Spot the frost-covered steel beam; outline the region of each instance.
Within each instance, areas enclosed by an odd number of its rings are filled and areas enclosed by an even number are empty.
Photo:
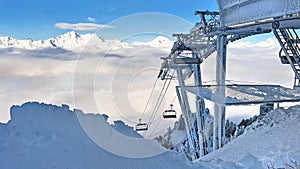
[[[217,91],[221,97],[220,96],[221,102],[225,102],[225,87],[226,73],[227,53],[227,36],[225,35],[219,35],[217,41],[217,47],[216,68],[216,77],[217,85],[221,86],[225,86],[224,87],[220,87]],[[214,128],[213,145],[213,149],[215,150],[222,147],[223,145],[223,140],[225,128],[225,107],[224,105],[220,105],[215,103],[214,108],[214,116],[215,114],[214,123]]]
[[[218,7],[220,12],[221,22],[226,26],[233,26],[231,25],[241,24],[249,22],[271,18],[288,17],[293,14],[300,14],[300,0],[217,0]]]
[[[189,149],[191,154],[191,158],[192,160],[196,160],[198,158],[195,151],[196,151],[196,148],[194,144],[195,140],[191,132],[191,122],[189,117],[190,115],[190,109],[187,97],[186,89],[185,91],[183,88],[180,88],[180,92],[178,87],[176,87],[176,92],[180,106],[182,113],[184,116],[185,127],[189,145]],[[182,71],[179,67],[177,70],[179,84],[180,86],[184,86],[184,80],[182,76]]]
[[[223,17],[224,13],[223,15],[224,10],[220,10],[222,9],[222,2],[220,2],[224,0],[216,0],[217,2],[218,7],[219,9],[220,23],[221,26],[224,26],[224,21]]]
[[[199,92],[199,87],[201,91],[198,96],[205,99],[216,103],[221,105],[228,106],[250,105],[268,103],[272,102],[276,103],[291,102],[300,102],[300,94],[298,91],[277,85],[243,85],[225,85],[226,94],[225,101],[222,101],[222,96],[216,92],[220,86],[214,85],[190,86],[184,86],[184,89],[188,92],[197,95]]]
[[[203,134],[203,127],[204,121],[202,121],[203,111],[201,111],[201,107],[203,107],[202,102],[200,102],[200,100],[198,96],[199,95],[201,91],[199,90],[197,91],[196,100],[196,111],[197,109],[196,116],[197,128],[198,142],[197,142],[199,149],[200,152],[199,153],[201,159],[204,155],[204,148],[203,144],[205,139],[204,138],[202,132]],[[194,75],[195,85],[202,85],[202,81],[201,72],[200,64],[194,64],[193,67],[194,71]],[[193,53],[193,58],[198,58],[197,54],[195,53]]]

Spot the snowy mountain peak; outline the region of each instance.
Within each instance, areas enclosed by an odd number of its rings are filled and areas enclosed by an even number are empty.
[[[86,45],[94,45],[95,47],[96,48],[100,46],[105,47],[105,44],[99,44],[104,41],[96,35],[94,34],[85,34],[81,35],[74,31],[71,31],[64,34],[57,36],[56,37],[44,40],[39,40],[35,41],[30,38],[29,38],[25,40],[20,40],[9,37],[0,37],[0,48],[17,48],[33,50],[35,49],[52,48],[61,48],[65,49],[72,50],[80,49],[86,47]],[[116,46],[121,46],[118,44],[116,44]],[[95,41],[91,43],[90,44],[91,41]]]
[[[154,45],[161,45],[159,46],[164,45],[169,45],[170,43],[173,44],[173,42],[169,39],[167,37],[161,36],[159,36],[157,37],[150,42]]]
[[[59,39],[64,39],[68,40],[69,39],[76,40],[81,38],[81,35],[74,31],[69,31],[71,32],[68,32],[64,34],[60,35],[54,38]]]
[[[157,47],[169,48],[172,46],[173,42],[168,38],[163,36],[159,36],[148,42],[135,42],[131,44],[126,43],[118,40],[105,40],[95,34],[80,34],[74,31],[71,31],[66,33],[49,39],[43,40],[39,40],[35,41],[30,38],[24,40],[20,40],[9,37],[0,37],[0,48],[18,48],[32,50],[36,49],[51,48],[60,48],[70,50],[80,50],[84,48],[101,49],[107,50],[112,49],[127,48],[131,45]]]
[[[173,44],[173,41],[172,41],[168,38],[164,36],[159,36],[157,37],[152,40],[148,42],[136,42],[132,43],[133,45],[140,46],[149,46],[157,48],[157,47],[161,47],[168,48],[168,51],[170,47],[171,48]]]
[[[82,39],[82,37],[77,33],[73,31],[69,32],[68,32],[62,35],[60,35],[54,38],[49,39],[50,43],[54,45],[52,46],[63,48],[69,49],[78,47],[83,46],[86,44],[86,39]]]
[[[63,35],[68,35],[74,37],[79,37],[80,36],[77,32],[73,31],[71,31],[66,33]]]
[[[31,38],[27,38],[27,41],[32,42],[33,42],[33,39]]]
[[[56,37],[45,40],[40,40],[34,41],[30,38],[29,38],[25,40],[19,40],[9,37],[0,37],[0,48],[17,48],[28,49],[33,50],[31,49],[50,48],[54,48],[58,47],[63,48],[67,48],[67,49],[76,47],[81,46],[86,43],[82,41],[84,41],[79,34],[73,31],[71,32],[67,32],[66,34],[60,35]]]

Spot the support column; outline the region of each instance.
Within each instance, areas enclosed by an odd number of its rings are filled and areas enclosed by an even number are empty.
[[[216,99],[223,99],[216,102],[223,103],[225,102],[225,90],[226,70],[226,61],[227,45],[226,43],[227,39],[226,35],[220,35],[218,36],[217,47],[216,70],[216,77],[217,85],[219,86],[217,91],[219,96],[221,96]],[[222,147],[225,133],[225,106],[219,104],[215,104],[214,107],[214,130],[213,145],[213,149],[215,150]]]
[[[177,70],[178,80],[180,88],[181,91],[180,92],[179,91],[177,87],[176,89],[177,97],[178,97],[181,109],[184,116],[185,125],[186,129],[187,137],[188,137],[189,147],[191,155],[191,159],[194,160],[198,158],[195,145],[195,139],[193,134],[191,130],[192,130],[192,126],[190,118],[190,108],[189,106],[187,94],[185,89],[184,88],[185,84],[184,79],[182,75],[182,69],[178,67]],[[181,92],[181,96],[180,93]]]
[[[198,96],[200,95],[200,91],[198,91],[196,98],[196,117],[197,127],[198,143],[197,143],[199,148],[199,152],[200,158],[204,156],[204,151],[205,153],[204,146],[204,142],[205,140],[203,136],[203,123],[204,123],[202,119],[204,111],[202,111],[203,106],[201,101],[202,99]],[[194,73],[194,77],[195,85],[198,86],[202,85],[202,81],[201,74],[200,64],[195,64],[193,65]],[[197,58],[196,54],[193,54],[193,57],[196,58]]]

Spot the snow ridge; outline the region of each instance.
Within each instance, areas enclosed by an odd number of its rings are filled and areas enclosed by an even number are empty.
[[[151,41],[147,42],[135,42],[131,44],[126,43],[119,40],[105,40],[95,34],[79,34],[74,31],[71,31],[53,38],[48,39],[44,40],[40,40],[34,41],[30,38],[26,40],[21,40],[15,39],[11,37],[0,37],[0,48],[18,48],[31,50],[47,48],[59,48],[71,50],[81,50],[84,48],[93,48],[105,50],[113,49],[128,48],[134,45],[141,45],[153,47],[171,47],[173,42],[167,38],[162,36],[159,36]]]
[[[300,161],[300,144],[299,140],[300,116],[300,106],[294,106],[286,109],[282,108],[278,108],[260,117],[244,130],[246,131],[241,136],[225,145],[224,148],[207,155],[203,160],[208,161],[215,159],[220,159],[224,164],[224,161],[231,161],[237,164],[240,161],[246,161],[250,162],[253,168],[268,168],[267,165],[274,164],[275,168],[283,167],[284,162],[289,162],[292,160]],[[240,168],[240,165],[235,165],[230,168]]]
[[[11,120],[6,124],[0,124],[0,161],[1,167],[15,169],[40,168],[74,168],[83,169],[87,168],[92,169],[100,168],[115,169],[151,169],[155,168],[190,169],[265,169],[270,162],[273,162],[276,168],[283,167],[283,162],[288,162],[292,159],[298,162],[300,161],[300,144],[299,140],[300,116],[300,106],[296,106],[285,109],[279,108],[261,117],[255,122],[247,128],[245,133],[236,139],[226,145],[221,149],[209,154],[202,159],[193,163],[188,162],[184,155],[182,154],[169,151],[156,157],[141,159],[133,159],[121,157],[110,153],[95,144],[86,134],[78,121],[76,113],[95,118],[101,118],[108,119],[107,115],[83,114],[78,110],[71,111],[67,105],[58,106],[34,102],[29,102],[19,106],[13,106],[11,109]],[[113,127],[117,130],[122,130],[123,134],[128,132],[132,135],[133,129],[120,121],[116,121]]]
[[[185,158],[177,154],[168,152],[157,157],[141,159],[132,159],[118,156],[104,150],[93,142],[86,134],[82,128],[77,118],[77,113],[81,114],[85,116],[89,116],[94,119],[101,118],[109,118],[105,115],[85,114],[78,110],[71,111],[67,105],[58,106],[34,102],[29,102],[19,106],[13,106],[11,109],[11,120],[6,124],[0,124],[0,164],[1,168],[10,169],[21,169],[38,168],[51,169],[55,168],[98,169],[102,168],[109,169],[147,169],[160,168],[164,169],[168,168],[179,169],[183,168],[192,169],[187,164]],[[124,134],[138,137],[138,133],[132,134],[135,132],[132,127],[127,126],[123,122],[117,121],[112,127]],[[179,158],[184,160],[178,160]]]
[[[166,37],[164,36],[159,36],[154,39],[148,42],[133,42],[132,45],[139,46],[148,46],[156,48],[159,47],[172,47],[173,43],[173,41],[172,41]]]

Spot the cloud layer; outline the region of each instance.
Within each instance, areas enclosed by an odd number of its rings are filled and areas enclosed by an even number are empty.
[[[113,26],[100,24],[92,23],[78,23],[74,24],[70,23],[66,23],[60,22],[62,23],[56,23],[55,26],[56,27],[60,29],[72,30],[81,31],[94,31],[100,29],[109,29],[114,28]],[[94,18],[89,18],[90,20]]]
[[[0,76],[2,80],[0,82],[0,121],[7,121],[9,118],[9,107],[13,104],[21,104],[28,101],[37,101],[58,104],[66,103],[75,108],[81,109],[86,112],[102,113],[109,114],[112,119],[122,119],[132,126],[141,117],[154,82],[161,62],[160,57],[168,54],[167,48],[155,48],[147,46],[134,46],[131,48],[123,48],[111,50],[106,53],[100,49],[85,48],[81,53],[73,51],[64,52],[57,54],[56,49],[50,49],[46,52],[11,49],[6,52],[0,53]],[[227,79],[231,79],[243,81],[253,81],[267,83],[279,84],[291,87],[293,82],[293,75],[289,66],[281,64],[278,57],[279,45],[277,45],[275,39],[267,39],[267,40],[254,44],[250,42],[237,42],[230,44],[228,50]],[[215,53],[203,62],[202,69],[203,81],[215,80]],[[174,89],[178,82],[174,81],[171,85],[166,97],[157,115],[159,118],[164,108],[167,108],[172,101],[175,95]],[[155,90],[155,96],[151,99],[151,103],[144,116],[147,121],[164,82],[159,81]],[[245,109],[241,111],[227,113],[228,117],[249,116],[253,114],[253,108],[244,113]],[[162,124],[169,127],[173,121],[169,121]],[[180,110],[175,99],[174,108]]]

